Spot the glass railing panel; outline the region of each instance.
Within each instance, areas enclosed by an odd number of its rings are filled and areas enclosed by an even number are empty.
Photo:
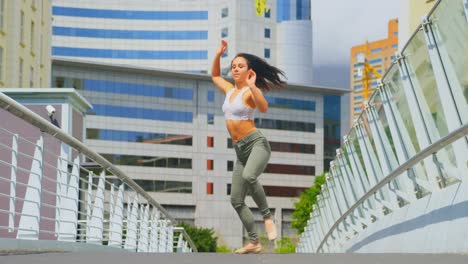
[[[436,42],[439,49],[443,54],[442,58],[444,65],[444,69],[450,77],[456,78],[448,78],[452,89],[460,89],[463,91],[456,91],[454,95],[459,110],[464,107],[466,111],[468,100],[468,40],[468,19],[464,10],[463,1],[441,1],[439,5],[434,11],[431,16],[432,25],[436,33]],[[468,122],[468,117],[465,110],[465,115],[461,116],[463,123]],[[458,94],[463,95],[463,98],[459,98]],[[449,56],[444,56],[446,54]]]
[[[357,200],[363,195],[361,192],[362,189],[358,188],[358,179],[359,175],[355,175],[353,172],[350,161],[350,157],[345,147],[343,146],[339,149],[342,154],[342,159],[346,170],[349,176],[349,181],[351,190],[355,199]]]
[[[371,188],[370,187],[369,181],[363,159],[362,152],[359,146],[357,134],[357,133],[354,127],[350,132],[348,136],[348,139],[353,152],[353,160],[355,163],[355,169],[358,171],[359,175],[355,175],[355,177],[360,177],[363,186],[365,191],[366,191]]]
[[[438,91],[434,73],[428,52],[426,42],[423,31],[419,31],[407,46],[403,53],[407,63],[409,74],[414,91],[418,100],[420,109],[427,127],[427,132],[430,136],[432,142],[433,142],[448,134],[447,121],[441,104],[440,95]],[[412,109],[417,111],[417,108]]]
[[[386,91],[388,92],[389,98],[393,103],[396,108],[394,114],[398,120],[402,122],[405,127],[399,129],[406,129],[409,139],[413,146],[414,152],[409,154],[411,156],[420,151],[420,147],[417,138],[416,130],[410,113],[410,109],[403,87],[398,67],[395,65],[391,67],[385,78],[383,82],[387,84]]]
[[[395,157],[396,157],[396,153],[395,144],[391,135],[391,131],[390,130],[389,125],[383,105],[382,98],[380,94],[381,93],[375,92],[372,98],[372,102],[373,106],[375,109],[378,116],[379,121],[382,126],[384,131],[383,135],[380,136],[385,136],[389,143],[394,156]]]

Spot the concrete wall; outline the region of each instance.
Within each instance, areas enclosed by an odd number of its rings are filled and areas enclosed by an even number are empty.
[[[368,253],[441,253],[468,252],[468,182],[457,183],[439,192],[431,194],[419,200],[388,215],[383,219],[376,222],[359,235],[345,243],[342,249],[345,252]]]

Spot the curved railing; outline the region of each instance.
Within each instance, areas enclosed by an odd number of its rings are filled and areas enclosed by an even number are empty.
[[[342,148],[338,149],[335,160],[331,162],[330,170],[312,211],[307,225],[301,236],[297,252],[343,252],[345,244],[373,225],[402,208],[415,203],[422,198],[468,180],[468,103],[466,71],[466,60],[468,28],[468,0],[451,1],[443,0],[437,2],[429,14],[396,58],[394,63],[386,73],[368,102],[364,102],[363,111],[344,140]]]
[[[32,129],[36,129],[38,138],[34,139],[22,135],[22,131],[9,131],[3,123],[0,128],[0,187],[0,242],[10,239],[69,242],[82,242],[88,244],[105,246],[112,248],[141,252],[187,252],[198,251],[183,228],[175,227],[176,221],[168,212],[126,174],[104,158],[70,135],[6,95],[0,92],[0,107],[16,116],[17,123],[24,127],[27,122]],[[61,245],[53,244],[55,248]]]

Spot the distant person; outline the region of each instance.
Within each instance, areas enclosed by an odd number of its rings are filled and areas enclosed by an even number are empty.
[[[227,42],[223,40],[215,56],[212,67],[212,80],[222,93],[226,95],[222,108],[225,115],[227,129],[233,141],[237,158],[233,172],[231,190],[231,203],[241,220],[248,233],[250,243],[234,252],[243,254],[252,253],[260,253],[262,249],[255,227],[254,215],[245,203],[246,194],[250,194],[257,205],[264,219],[266,232],[270,241],[276,239],[277,235],[276,227],[271,215],[264,190],[258,179],[259,175],[263,172],[266,167],[271,154],[271,149],[267,140],[260,131],[256,129],[254,122],[254,110],[257,109],[261,112],[267,112],[268,104],[262,91],[268,91],[272,88],[286,87],[286,83],[279,78],[285,74],[280,70],[270,65],[262,59],[254,55],[243,53],[237,54],[231,63],[231,71],[234,85],[220,76],[220,58],[227,48]]]

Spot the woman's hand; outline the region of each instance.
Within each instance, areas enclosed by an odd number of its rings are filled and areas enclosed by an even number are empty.
[[[221,44],[216,53],[217,56],[220,56],[226,51],[228,43],[224,40],[221,40]]]
[[[251,68],[248,72],[247,80],[245,81],[247,81],[247,85],[252,88],[253,87],[255,87],[256,79],[256,75],[255,70],[254,72]]]

